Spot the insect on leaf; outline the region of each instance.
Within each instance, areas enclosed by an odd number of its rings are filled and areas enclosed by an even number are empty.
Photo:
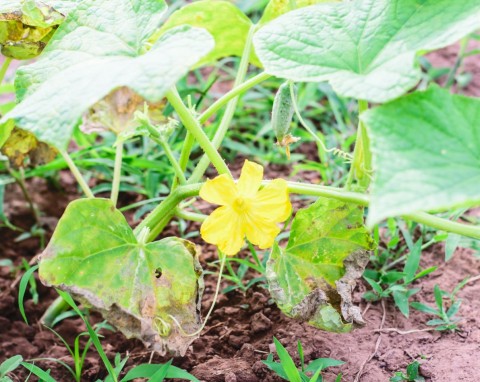
[[[166,6],[163,0],[85,0],[74,10],[56,32],[39,61],[19,70],[16,83],[17,97],[21,102],[2,119],[0,123],[13,119],[17,126],[34,134],[39,140],[59,148],[66,148],[73,130],[87,109],[117,88],[128,87],[147,101],[154,103],[161,101],[167,91],[196,63],[214,47],[214,40],[206,31],[185,26],[173,29],[163,36],[152,46],[148,43],[148,39],[160,25]]]
[[[421,211],[442,210],[457,207],[466,207],[480,204],[480,191],[478,184],[480,177],[480,100],[451,94],[436,85],[424,92],[417,92],[366,112],[362,117],[367,126],[371,142],[375,175],[373,181],[371,202],[367,222],[370,227],[385,218],[393,216],[399,216]]]
[[[138,242],[122,214],[115,208],[109,199],[81,199],[70,204],[60,221],[48,246],[42,254],[40,260],[39,276],[44,284],[53,286],[70,293],[83,303],[101,312],[105,318],[130,338],[139,338],[148,346],[162,354],[169,352],[183,355],[195,337],[184,336],[175,323],[173,317],[187,334],[194,332],[200,327],[199,304],[203,290],[203,279],[195,246],[189,242],[176,238],[167,238],[160,241],[144,244]]]
[[[351,294],[357,278],[361,277],[369,258],[369,253],[376,245],[363,224],[363,208],[357,205],[330,199],[321,198],[309,208],[299,211],[294,219],[289,241],[285,250],[275,244],[267,265],[267,277],[270,292],[280,309],[288,316],[299,319],[321,329],[336,332],[350,331],[354,325],[362,325],[363,321],[359,308],[353,305]]]
[[[354,0],[337,3],[320,4],[287,13],[259,30],[254,39],[256,51],[267,73],[295,81],[329,81],[335,91],[343,96],[380,103],[399,97],[417,84],[421,76],[420,68],[415,62],[416,54],[421,51],[443,48],[479,28],[480,2],[476,0]]]

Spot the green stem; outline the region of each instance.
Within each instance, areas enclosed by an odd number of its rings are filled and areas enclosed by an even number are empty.
[[[219,126],[213,138],[212,143],[217,151],[224,139],[232,120],[240,98],[237,96],[230,100],[228,104]],[[256,25],[252,25],[250,29],[240,63],[234,85],[234,88],[238,87],[244,82],[248,69],[253,42],[253,36],[256,29]],[[203,156],[198,164],[189,180],[189,183],[195,183],[201,180],[210,162],[208,156]]]
[[[186,220],[191,221],[202,223],[204,222],[207,217],[207,215],[191,212],[183,210],[179,208],[177,208],[175,215],[179,218]]]
[[[200,123],[204,123],[224,106],[231,100],[240,95],[244,93],[248,90],[265,81],[271,77],[268,73],[262,72],[241,84],[235,87],[224,95],[210,106],[207,110],[203,112],[199,118]]]
[[[177,161],[170,147],[166,141],[164,139],[151,136],[151,139],[158,144],[164,149],[166,155],[170,162],[175,172],[176,178],[177,179],[179,180],[180,184],[185,184],[187,181],[185,177],[184,172],[181,167],[179,163]]]
[[[204,151],[208,158],[215,167],[219,174],[228,174],[231,178],[231,174],[227,166],[215,147],[210,141],[201,127],[197,119],[192,114],[182,101],[175,88],[167,93],[167,99],[180,117],[180,119],[186,128],[192,135]]]
[[[68,153],[64,150],[59,150],[60,154],[61,154],[70,170],[77,181],[77,182],[87,198],[94,198],[94,197],[93,193],[88,185],[82,176],[79,170]]]
[[[447,88],[451,88],[453,86],[455,82],[455,78],[458,70],[461,66],[463,62],[465,57],[465,53],[468,46],[469,38],[467,37],[460,41],[460,46],[456,61],[454,65],[450,71],[444,86]]]
[[[192,134],[191,134],[188,130],[182,148],[179,160],[179,164],[183,174],[185,173],[190,155],[191,152],[193,148],[195,141],[195,140]],[[177,177],[174,180],[172,187],[172,190],[176,189],[178,186],[179,181]]]
[[[54,301],[47,309],[39,321],[44,325],[51,328],[56,318],[62,313],[67,310],[69,306],[67,302],[59,295]]]
[[[354,153],[351,168],[347,179],[346,188],[351,189],[356,181],[357,190],[366,191],[370,184],[372,168],[372,157],[370,149],[370,143],[366,128],[362,121],[360,119],[361,114],[368,110],[368,102],[366,101],[358,100],[359,117],[359,121]]]
[[[424,225],[444,231],[454,233],[465,236],[477,239],[480,239],[480,227],[473,225],[468,225],[452,221],[445,219],[426,213],[425,212],[405,215],[402,217],[407,220],[411,220]]]
[[[0,85],[2,84],[9,67],[12,61],[12,58],[6,57],[4,62],[1,68],[0,69]]]
[[[296,98],[294,86],[294,82],[290,82],[290,94],[295,114],[300,123],[316,142],[319,148],[326,153],[334,153],[334,155],[339,155],[348,160],[352,160],[352,156],[348,153],[336,148],[332,148],[328,149],[324,142],[310,126],[306,122],[303,118],[299,110],[298,104]]]
[[[179,186],[146,217],[135,229],[134,232],[136,236],[146,227],[150,228],[150,233],[147,241],[151,241],[154,240],[170,220],[175,214],[179,203],[188,198],[198,195],[202,184],[196,184],[192,185]]]
[[[121,178],[121,174],[123,157],[123,153],[124,143],[121,141],[117,142],[115,158],[114,170],[111,195],[111,200],[114,206],[116,206],[118,201],[119,191]]]

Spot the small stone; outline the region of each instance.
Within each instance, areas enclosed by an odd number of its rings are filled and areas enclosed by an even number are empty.
[[[232,372],[230,372],[225,374],[225,382],[237,382],[237,380],[236,375]]]

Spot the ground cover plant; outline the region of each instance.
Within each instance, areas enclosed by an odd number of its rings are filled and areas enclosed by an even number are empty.
[[[39,236],[42,248],[45,235],[39,211],[24,186],[28,176],[49,176],[68,166],[84,196],[69,203],[37,262],[41,283],[57,289],[60,296],[44,314],[42,322],[51,326],[68,316],[83,315],[71,298],[97,313],[127,337],[141,340],[146,348],[164,356],[184,356],[207,325],[221,290],[222,275],[232,283],[223,293],[264,285],[277,308],[289,317],[328,332],[345,333],[366,325],[361,309],[355,304],[353,292],[362,276],[372,288],[364,297],[374,303],[392,297],[400,312],[409,317],[410,307],[438,317],[426,323],[439,331],[457,331],[460,300],[456,296],[467,280],[450,293],[434,286],[435,307],[414,300],[420,282],[438,267],[420,268],[422,250],[446,239],[446,260],[465,239],[472,248],[480,237],[480,225],[465,213],[480,204],[477,180],[480,175],[479,100],[450,92],[470,35],[480,27],[480,4],[475,0],[456,2],[437,0],[271,1],[248,15],[229,1],[198,1],[170,11],[164,1],[79,0],[63,1],[10,0],[0,6],[0,45],[5,59],[0,74],[2,81],[12,60],[37,59],[16,71],[14,89],[17,100],[1,107],[0,138],[4,168],[21,189],[37,222],[20,240]],[[419,56],[462,40],[463,51],[444,87],[429,82],[421,71]],[[263,129],[270,140],[259,141],[257,132],[230,129],[237,119],[257,126],[247,111],[240,115],[244,100],[270,82],[271,89],[257,97],[271,97],[271,113]],[[316,169],[322,181],[312,182],[297,175],[295,180],[266,176],[273,161],[296,164],[303,141],[313,141],[320,160],[297,164],[299,169]],[[269,358],[266,365],[288,380],[322,380],[322,367],[305,367],[302,354],[300,372],[282,344],[274,339],[280,365]],[[307,104],[318,89],[324,91],[336,120],[345,130],[324,135],[309,120],[318,117]],[[200,310],[206,282],[199,255],[216,247],[218,276],[210,308],[203,318]],[[118,356],[112,365],[102,348],[98,335],[85,318],[91,345],[96,348],[108,374],[105,380],[128,380],[124,370],[127,360]],[[235,75],[232,88],[213,102],[204,103],[213,87],[222,59],[236,57],[238,65],[225,65]],[[338,139],[348,128],[340,111],[346,98],[355,106],[352,118],[358,127],[350,140]],[[20,312],[27,286],[34,296],[36,264],[23,264],[27,273],[20,283]],[[17,357],[6,363],[4,377],[20,365],[47,381],[49,373]],[[67,369],[77,381],[82,377],[83,356],[76,339],[74,350],[65,343],[76,363]],[[169,362],[138,376],[159,380],[172,376]],[[120,195],[142,194],[141,202],[120,206]],[[381,247],[384,220],[391,237],[385,252]],[[241,153],[240,175],[228,165]],[[200,98],[188,93],[189,81],[198,85]],[[0,209],[3,225],[16,229]],[[256,272],[257,277],[244,283],[246,272]],[[86,178],[82,172],[97,174],[99,182]],[[195,232],[186,229],[188,221],[198,223]],[[133,219],[126,219],[126,211],[134,211]],[[395,377],[420,379],[415,376],[400,374]],[[370,259],[374,268],[364,271]],[[178,234],[169,234],[176,224]]]

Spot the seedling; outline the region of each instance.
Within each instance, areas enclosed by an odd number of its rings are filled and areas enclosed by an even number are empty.
[[[431,267],[425,270],[419,271],[421,252],[422,254],[422,241],[420,240],[415,243],[408,256],[402,272],[391,270],[382,272],[377,280],[375,280],[364,275],[364,279],[369,283],[373,290],[365,293],[364,298],[368,301],[377,301],[383,298],[393,297],[396,305],[403,314],[407,317],[409,316],[409,308],[410,304],[409,299],[421,290],[418,288],[411,288],[411,284],[420,279],[435,271],[438,267]],[[374,272],[372,276],[376,276]]]
[[[402,372],[396,372],[394,376],[390,378],[390,382],[401,382],[405,381],[410,382],[424,382],[425,378],[419,374],[419,367],[420,365],[418,361],[415,361],[413,362],[407,366],[406,374]]]
[[[437,284],[434,288],[435,306],[432,306],[417,302],[412,302],[411,306],[416,309],[425,313],[439,317],[426,322],[427,325],[435,327],[436,330],[441,331],[458,331],[458,323],[462,319],[456,316],[460,308],[462,300],[457,297],[458,292],[468,283],[469,279],[467,278],[461,282],[454,288],[452,292],[443,291]]]
[[[279,376],[285,380],[292,382],[322,382],[323,378],[321,374],[323,370],[329,367],[341,366],[345,362],[329,358],[319,358],[310,362],[308,366],[305,365],[304,358],[303,348],[299,340],[297,344],[298,353],[300,360],[300,371],[297,367],[291,356],[281,343],[274,337],[275,348],[280,361],[279,363],[273,361],[273,354],[269,355],[266,361],[262,361],[266,365]],[[339,382],[343,379],[341,373],[336,377],[335,382]]]
[[[39,277],[46,284],[72,293],[80,302],[101,312],[105,318],[130,337],[139,338],[160,354],[184,354],[205,325],[198,313],[204,285],[197,247],[181,237],[157,238],[174,218],[202,221],[200,232],[203,241],[218,246],[221,271],[228,257],[243,251],[246,239],[269,254],[264,273],[271,296],[286,315],[332,332],[346,332],[364,323],[359,307],[353,307],[352,286],[361,275],[377,244],[369,231],[384,219],[399,217],[445,232],[480,239],[480,227],[429,214],[478,205],[479,157],[477,99],[454,95],[438,86],[415,92],[422,75],[414,60],[419,54],[452,44],[478,29],[479,0],[423,0],[420,5],[410,0],[298,1],[269,1],[256,25],[230,1],[195,1],[172,13],[165,22],[167,7],[163,0],[78,0],[61,3],[44,0],[47,7],[36,8],[34,2],[10,1],[0,6],[1,50],[8,58],[0,70],[1,81],[12,59],[39,58],[18,70],[15,77],[17,105],[10,105],[0,121],[0,146],[11,162],[50,162],[24,175],[41,174],[68,166],[86,197],[69,204],[39,262]],[[264,167],[257,163],[267,151],[288,161],[273,139],[275,132],[283,147],[306,135],[316,142],[324,165],[317,167],[329,184],[264,179]],[[251,136],[240,127],[226,139],[242,97],[275,76],[281,91],[270,125],[272,141],[253,151],[248,147]],[[221,68],[236,73],[233,88],[214,102],[204,94],[196,101],[176,87],[201,66],[217,65],[223,57],[239,56],[238,66]],[[355,140],[339,147],[303,117],[309,110],[303,95],[320,88],[334,108],[338,125],[343,132],[352,121],[358,123]],[[371,284],[378,294],[392,295],[403,313],[408,315],[408,300],[414,293],[409,285],[429,271],[417,272],[420,253],[412,248],[402,273],[388,270]],[[149,200],[132,206],[140,220],[133,230],[118,207],[119,193],[125,191],[142,194]],[[149,160],[139,161],[133,153],[139,141],[143,150],[161,153],[163,178],[138,172],[138,168],[148,169]],[[237,180],[225,160],[241,153],[248,157]],[[80,169],[89,166],[106,178],[92,189]],[[343,118],[339,100],[348,98],[357,104],[353,118]],[[332,176],[329,153],[341,158],[340,181],[328,182]],[[101,351],[90,326],[89,334],[114,381],[116,368]],[[277,240],[282,230],[279,226],[294,214],[286,246]],[[291,195],[298,195],[308,202],[306,208],[293,212]],[[67,152],[73,140],[94,159]],[[191,206],[197,196],[205,201],[199,211]],[[12,23],[30,33],[14,33],[7,27]],[[291,161],[298,160],[295,150],[301,142],[291,145]],[[205,173],[211,164],[217,173],[206,180]],[[263,271],[263,263],[242,264]],[[241,274],[230,274],[238,286]],[[211,80],[200,87],[209,93]],[[260,68],[249,76],[250,64]],[[109,199],[94,196],[109,191]],[[203,154],[193,155],[198,144]],[[183,238],[193,234],[182,229]]]

